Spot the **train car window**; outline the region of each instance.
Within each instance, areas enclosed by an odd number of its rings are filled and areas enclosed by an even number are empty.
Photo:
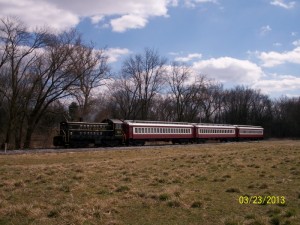
[[[135,133],[137,133],[137,128],[135,128]]]
[[[144,128],[141,128],[141,133],[144,133]]]

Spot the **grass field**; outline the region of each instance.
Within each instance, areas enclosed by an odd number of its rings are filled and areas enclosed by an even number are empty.
[[[157,146],[144,149],[134,148],[129,148],[125,150],[27,154],[17,155],[0,155],[0,224],[106,224],[115,225],[128,224],[149,225],[202,224],[227,225],[300,224],[300,141],[263,141],[261,142],[194,145]],[[246,200],[247,196],[251,199],[251,204],[240,204],[239,196],[246,196],[240,200]],[[261,196],[266,199],[262,203],[256,196]]]

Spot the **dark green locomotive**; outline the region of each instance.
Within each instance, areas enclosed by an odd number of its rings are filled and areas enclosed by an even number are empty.
[[[60,129],[59,134],[53,138],[53,145],[59,147],[77,147],[100,146],[112,146],[121,145],[123,142],[124,135],[122,130],[122,126],[123,122],[117,119],[107,119],[99,123],[77,122],[60,122]]]

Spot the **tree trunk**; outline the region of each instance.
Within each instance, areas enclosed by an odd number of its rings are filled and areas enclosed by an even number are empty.
[[[28,124],[27,131],[26,129],[26,134],[24,142],[24,149],[29,149],[31,146],[31,141],[32,135],[34,131],[34,125],[32,124]]]

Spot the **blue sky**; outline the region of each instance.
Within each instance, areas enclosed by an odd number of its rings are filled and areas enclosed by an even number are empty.
[[[183,62],[190,65],[196,74],[203,74],[212,79],[222,82],[225,87],[232,87],[236,85],[245,85],[249,87],[259,89],[272,97],[289,96],[300,96],[300,1],[284,0],[87,0],[83,1],[77,0],[0,0],[0,16],[16,16],[21,19],[32,29],[38,26],[47,25],[58,31],[62,31],[75,27],[81,32],[86,40],[94,42],[96,48],[106,47],[112,68],[117,71],[124,58],[131,54],[140,53],[147,47],[157,49],[161,56],[167,57],[170,62],[174,61]]]

